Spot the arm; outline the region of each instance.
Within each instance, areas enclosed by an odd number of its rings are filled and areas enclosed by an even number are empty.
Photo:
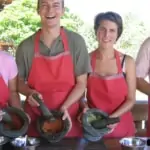
[[[8,68],[8,87],[10,94],[9,100],[8,102],[10,106],[16,107],[21,109],[22,108],[19,95],[17,87],[17,79],[18,71],[16,63],[13,57],[12,56],[8,56],[7,62],[8,66],[7,65],[6,71]]]
[[[26,46],[24,46],[21,44],[20,44],[16,52],[16,61],[18,68],[18,91],[22,94],[28,97],[31,97],[28,99],[32,99],[33,103],[30,105],[37,106],[38,106],[38,103],[33,99],[31,95],[34,93],[38,93],[33,89],[31,89],[25,81],[26,81],[28,74],[29,70],[28,72],[26,68],[27,63],[25,66],[25,59],[26,57],[24,53],[24,50],[27,50],[23,48]]]
[[[118,117],[127,112],[130,110],[131,110],[131,109],[135,103],[135,99],[136,85],[136,78],[135,63],[133,59],[129,56],[127,56],[125,61],[126,65],[126,80],[128,88],[128,94],[126,98],[126,100],[113,114],[112,113],[110,117]]]
[[[150,84],[143,78],[138,78],[137,76],[137,89],[145,94],[147,94],[149,97],[150,93]]]
[[[8,86],[10,93],[9,105],[14,107],[21,108],[22,110],[22,108],[19,95],[17,89],[17,76],[14,77],[14,78],[8,81]]]
[[[18,78],[18,89],[20,93],[26,96],[30,95],[32,92],[33,91],[29,88],[28,84],[25,83],[25,82],[27,78],[27,73],[28,75],[25,64],[25,59],[24,48],[23,44],[20,44],[16,52],[16,61],[18,68],[18,73],[19,71]]]
[[[67,109],[73,104],[80,99],[84,92],[86,87],[87,81],[87,74],[82,74],[84,75],[81,75],[77,77],[76,78],[76,83],[73,89],[66,100],[62,107],[62,109]]]
[[[27,85],[22,77],[18,77],[18,89],[20,93],[26,96],[28,96],[35,92],[35,90],[31,89],[28,85],[28,83]]]
[[[139,52],[137,56],[136,63],[136,67],[137,83],[137,89],[142,92],[148,95],[150,95],[150,85],[145,79],[145,77],[149,74],[150,64],[150,38],[147,38],[143,43],[140,48]]]
[[[91,70],[89,56],[87,51],[86,46],[84,39],[80,36],[77,36],[74,41],[76,42],[75,45],[74,53],[77,53],[73,56],[74,62],[75,78],[76,83],[74,87],[71,92],[62,106],[63,109],[67,109],[73,104],[79,100],[80,100],[82,96],[85,91],[87,83],[87,75]]]
[[[30,105],[36,107],[40,105],[38,103],[32,96],[33,93],[37,93],[39,96],[40,97],[42,98],[41,94],[36,91],[37,90],[32,89],[27,85],[29,84],[26,84],[23,78],[19,77],[18,78],[18,88],[19,92],[27,97],[27,101],[28,101]]]
[[[89,109],[87,95],[87,88],[84,93],[84,96],[83,94],[80,100],[80,107],[83,111],[83,113],[85,109],[85,112],[88,108]],[[89,54],[90,57],[88,58],[91,58],[92,52],[90,53]],[[90,65],[91,69],[92,71],[92,67]],[[91,60],[90,61],[91,63]]]

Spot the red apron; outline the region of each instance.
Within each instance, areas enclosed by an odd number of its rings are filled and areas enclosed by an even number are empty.
[[[96,57],[97,51],[94,51],[92,54],[91,60],[93,71],[89,76],[88,81],[88,88],[87,95],[89,102],[89,106],[96,108],[98,108],[106,112],[110,115],[111,114],[117,109],[125,102],[127,94],[127,85],[123,75],[120,59],[119,54],[119,52],[115,51],[116,63],[116,64],[118,68],[118,72],[116,75],[103,77],[94,72],[95,68],[96,61]],[[109,134],[105,137],[118,137],[133,136],[135,132],[134,124],[133,119],[131,112],[126,112],[128,113],[123,114],[120,119],[120,123],[117,126],[112,133]]]
[[[1,75],[0,76],[0,109],[5,108],[7,106],[9,97],[9,91],[8,87],[5,82]]]
[[[36,35],[34,52],[34,56],[31,69],[28,80],[28,85],[33,89],[34,89],[39,92],[43,96],[44,102],[49,109],[59,109],[66,99],[68,95],[74,87],[75,85],[75,80],[73,63],[68,44],[66,33],[65,33],[63,28],[61,28],[61,30],[60,34],[64,47],[64,52],[61,53],[56,56],[44,56],[40,55],[39,47],[41,31],[39,31]],[[72,128],[70,132],[68,133],[67,137],[77,137],[81,136],[81,129],[80,125],[76,119],[77,117],[79,106],[78,101],[69,108],[69,113],[71,117],[72,121]],[[40,114],[38,110],[38,108],[34,108],[29,105],[26,101],[25,107],[25,111],[30,115],[31,119],[31,124],[28,131],[28,135],[31,136],[39,136],[39,135],[36,129],[36,120],[39,116]]]
[[[148,99],[148,117],[147,130],[147,136],[150,137],[150,96]]]

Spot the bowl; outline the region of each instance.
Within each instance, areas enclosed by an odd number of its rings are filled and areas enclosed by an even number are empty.
[[[40,140],[37,138],[24,136],[24,138],[22,135],[21,137],[15,138],[15,139],[11,141],[11,144],[16,148],[14,149],[25,150],[31,150],[29,149],[33,150],[36,149],[37,145],[38,147],[40,143]]]
[[[121,143],[122,150],[144,150],[146,145],[146,140],[136,137],[128,137],[126,138],[122,138],[120,141],[120,145]]]

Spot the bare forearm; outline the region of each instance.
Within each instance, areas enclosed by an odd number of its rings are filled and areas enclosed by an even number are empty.
[[[18,89],[20,93],[26,96],[30,95],[33,91],[28,85],[28,83],[27,85],[23,79],[19,79],[18,84]]]
[[[68,97],[62,107],[65,107],[67,109],[73,104],[79,100],[83,94],[85,90],[86,85],[81,83],[77,83],[73,89]]]
[[[111,114],[111,117],[119,117],[125,113],[131,110],[135,103],[135,100],[132,100],[132,101],[129,99],[125,101],[116,111]]]
[[[116,112],[114,112],[109,116],[114,117],[119,117],[123,115],[125,113],[131,110],[131,109],[135,103],[135,99],[136,83],[136,78],[135,63],[133,58],[129,56],[128,55],[125,59],[126,67],[125,71],[126,73],[126,78],[127,88],[127,92],[128,94],[126,95],[126,99],[122,105],[118,107],[119,108],[114,111]]]
[[[148,95],[149,97],[150,93],[150,85],[147,81],[142,78],[137,78],[137,89],[142,92]]]
[[[15,107],[21,109],[22,109],[22,107],[19,95],[17,92],[14,92],[10,94],[9,105],[13,107]]]

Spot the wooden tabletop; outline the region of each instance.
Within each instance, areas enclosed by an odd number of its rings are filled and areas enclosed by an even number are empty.
[[[120,147],[119,140],[121,139],[108,139],[102,140],[98,142],[92,142],[88,143],[88,145],[87,146],[83,146],[84,148],[82,149],[82,143],[78,148],[77,144],[78,146],[77,141],[79,140],[73,139],[72,140],[68,139],[69,140],[65,139],[67,140],[62,140],[61,142],[54,144],[51,145],[43,144],[36,149],[37,150],[61,150],[59,149],[64,150],[83,150],[83,149],[86,150],[121,150],[121,145]]]
[[[121,150],[121,145],[119,144],[119,140],[121,139],[105,139],[104,142],[108,150]]]

